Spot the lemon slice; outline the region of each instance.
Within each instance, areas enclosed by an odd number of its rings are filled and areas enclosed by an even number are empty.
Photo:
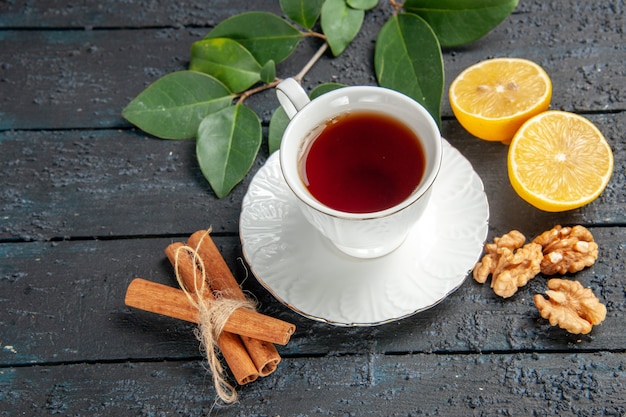
[[[614,162],[612,151],[604,136],[594,124],[584,117],[572,113],[560,111],[547,111],[528,120],[515,135],[510,145],[508,156],[508,173],[512,188],[527,202],[544,211],[557,212],[574,209],[590,203],[600,195],[607,185],[613,172]]]
[[[469,133],[484,140],[508,143],[522,124],[531,117],[548,109],[552,94],[552,83],[547,73],[537,64],[529,60],[517,58],[496,58],[477,63],[460,73],[452,83],[449,89],[449,98],[452,109],[458,121]]]

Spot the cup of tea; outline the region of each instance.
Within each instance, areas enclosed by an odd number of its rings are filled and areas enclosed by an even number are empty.
[[[427,206],[432,188],[439,171],[443,152],[440,133],[436,123],[424,107],[404,94],[386,88],[371,86],[354,86],[337,89],[310,100],[298,82],[289,77],[276,87],[277,98],[290,119],[282,139],[279,158],[281,170],[287,185],[292,191],[305,218],[341,251],[356,258],[372,258],[386,255],[400,246]]]

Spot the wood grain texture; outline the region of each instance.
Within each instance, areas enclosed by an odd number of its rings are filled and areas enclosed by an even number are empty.
[[[272,1],[260,1],[252,7],[248,2],[240,0],[213,0],[209,1],[195,0],[181,0],[174,3],[166,0],[110,0],[106,2],[87,0],[75,4],[60,0],[50,0],[32,3],[27,0],[17,0],[3,4],[2,14],[0,14],[0,28],[32,28],[43,29],[59,27],[77,29],[109,28],[171,26],[213,26],[224,19],[247,10],[262,10],[280,13],[278,2]]]
[[[0,239],[45,240],[73,237],[149,236],[179,234],[188,236],[196,230],[211,226],[215,232],[237,234],[241,201],[254,174],[267,158],[267,144],[263,144],[258,158],[248,176],[224,200],[218,200],[204,178],[195,159],[195,145],[193,141],[172,141],[151,139],[131,130],[107,130],[78,131],[0,131],[0,145],[3,153],[0,159],[0,180],[4,186],[0,193]],[[587,115],[603,131],[615,154],[615,170],[608,187],[599,199],[581,209],[564,213],[541,212],[521,200],[511,187],[507,177],[506,158],[508,148],[498,143],[486,143],[470,136],[454,121],[445,121],[441,133],[470,161],[482,180],[489,200],[491,216],[490,227],[498,236],[513,228],[520,228],[530,235],[549,229],[555,224],[618,225],[626,223],[626,195],[623,191],[626,186],[626,146],[621,133],[626,130],[626,113]]]
[[[99,241],[10,243],[0,245],[2,255],[12,263],[1,265],[0,308],[4,315],[0,330],[3,345],[10,345],[13,349],[0,349],[0,364],[15,366],[42,363],[116,361],[127,359],[138,360],[153,358],[181,359],[199,356],[198,343],[193,334],[194,325],[124,306],[124,297],[127,286],[137,274],[166,285],[175,285],[174,272],[162,253],[170,238]],[[240,246],[237,238],[215,238],[221,250],[245,288],[258,299],[261,312],[295,324],[297,331],[286,346],[277,346],[281,355],[307,355],[384,353],[400,355],[409,352],[434,352],[573,351],[620,351],[626,344],[626,332],[615,330],[624,328],[623,315],[626,310],[626,266],[621,262],[625,236],[620,228],[593,228],[602,256],[595,265],[571,277],[592,288],[608,309],[607,320],[586,336],[574,336],[551,326],[539,316],[532,302],[532,295],[546,291],[545,277],[539,276],[508,300],[495,296],[487,284],[481,285],[469,279],[453,294],[434,308],[401,321],[371,328],[340,328],[305,319],[279,303],[250,276],[245,280],[247,271],[239,260]]]
[[[266,142],[250,173],[228,198],[217,200],[197,166],[194,141],[159,141],[131,127],[120,115],[126,103],[162,75],[188,67],[190,45],[227,16],[248,10],[279,11],[278,1],[212,0],[126,0],[77,2],[15,0],[0,3],[0,344],[0,416],[42,415],[145,416],[178,415],[259,416],[422,415],[475,416],[511,415],[626,416],[626,264],[623,257],[626,244],[626,82],[625,5],[623,0],[522,0],[514,13],[484,38],[467,46],[443,50],[446,87],[463,68],[496,55],[532,58],[546,69],[553,81],[552,108],[578,112],[593,121],[607,137],[615,156],[615,172],[601,198],[578,210],[559,214],[539,212],[518,198],[506,179],[506,146],[474,139],[457,124],[444,97],[442,134],[470,161],[484,182],[491,214],[488,240],[516,228],[531,238],[556,224],[588,226],[601,248],[597,264],[569,277],[591,288],[607,307],[607,320],[585,336],[575,336],[548,325],[534,309],[532,295],[545,291],[545,277],[539,276],[507,301],[470,279],[448,298],[426,312],[389,324],[368,328],[340,328],[308,320],[276,301],[247,270],[238,235],[240,204],[252,177],[268,156]],[[215,408],[211,378],[206,374],[192,324],[125,307],[124,290],[136,275],[167,285],[175,285],[173,271],[162,251],[169,243],[211,226],[219,249],[243,288],[257,298],[262,312],[296,324],[297,330],[287,345],[277,347],[283,359],[275,373],[239,389],[241,401],[229,408]],[[366,15],[363,29],[345,53],[334,59],[327,53],[303,79],[307,90],[327,81],[374,85],[373,57],[376,35],[392,11],[386,0]],[[279,77],[294,75],[319,46],[319,40],[308,39],[278,69]],[[266,126],[278,103],[271,90],[247,100]]]
[[[286,358],[273,376],[255,381],[239,390],[239,402],[227,408],[215,407],[210,381],[199,361],[178,361],[157,363],[81,364],[5,368],[0,381],[0,390],[7,393],[3,401],[12,411],[0,411],[0,415],[75,415],[114,416],[127,415],[146,416],[176,414],[194,416],[206,415],[259,417],[264,416],[314,416],[343,415],[376,416],[443,415],[452,417],[506,415],[567,416],[622,416],[626,410],[623,382],[626,377],[626,360],[623,354],[605,353],[594,355],[563,354],[504,354],[444,356],[437,354],[328,356],[321,358]]]
[[[121,118],[121,111],[127,103],[148,85],[167,73],[187,68],[191,43],[204,37],[211,28],[177,26],[123,30],[116,28],[96,30],[5,30],[2,34],[3,49],[0,53],[0,105],[2,109],[0,129],[103,128],[129,127],[128,123]],[[531,2],[482,39],[468,46],[444,51],[446,90],[450,82],[467,66],[489,57],[500,56],[524,57],[536,61],[546,69],[554,83],[553,108],[583,112],[622,111],[626,109],[626,79],[622,63],[626,61],[626,48],[621,30],[624,26],[624,14],[613,11],[620,3],[613,1],[594,2],[595,6],[576,1],[574,6],[567,2],[552,1],[546,5]],[[374,84],[373,51],[379,29],[392,13],[383,1],[383,6],[367,14],[363,29],[348,49],[335,59],[327,53],[305,78],[305,87],[311,88],[320,83],[332,81],[351,85]],[[306,39],[293,55],[278,67],[278,77],[295,75],[320,44],[316,39]],[[278,105],[273,92],[266,92],[247,101],[267,122],[272,112]],[[223,15],[217,6],[206,11],[208,21],[220,22]],[[445,99],[441,113],[447,118],[453,115]],[[275,9],[275,2],[268,0],[266,6],[257,9]],[[229,10],[237,10],[237,2],[230,2]],[[147,9],[154,7],[136,4],[138,8]],[[249,5],[240,4],[239,9],[250,9]],[[115,8],[107,3],[104,9]],[[62,9],[60,4],[50,10]],[[553,16],[559,16],[557,25]],[[39,10],[44,17],[47,11]]]

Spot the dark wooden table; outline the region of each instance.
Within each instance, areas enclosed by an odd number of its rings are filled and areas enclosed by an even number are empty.
[[[269,156],[265,142],[250,175],[225,200],[216,199],[195,162],[194,142],[157,140],[131,127],[120,115],[122,108],[146,86],[164,74],[187,67],[190,45],[224,18],[248,9],[279,12],[278,1],[131,1],[14,1],[0,1],[0,406],[0,415],[143,416],[190,415],[258,416],[469,415],[529,415],[626,416],[626,278],[624,249],[626,244],[626,140],[626,5],[623,0],[522,0],[514,13],[486,37],[468,46],[444,50],[446,85],[464,68],[488,57],[511,56],[533,59],[547,70],[554,83],[552,107],[582,114],[594,122],[609,140],[615,155],[615,172],[602,197],[582,209],[558,214],[544,213],[524,203],[511,189],[506,174],[506,146],[481,141],[466,134],[453,117],[446,98],[443,107],[443,135],[469,159],[484,182],[491,212],[489,239],[516,228],[530,237],[557,224],[583,224],[592,231],[601,249],[597,263],[574,277],[593,290],[609,309],[605,322],[586,336],[573,336],[540,318],[531,297],[545,289],[545,277],[538,277],[511,299],[503,300],[469,278],[455,293],[430,310],[390,324],[363,328],[335,327],[301,317],[274,299],[243,267],[238,225],[242,198],[253,175]],[[275,373],[239,389],[239,402],[228,408],[213,407],[215,393],[191,324],[125,307],[123,294],[135,276],[174,286],[173,273],[162,252],[165,246],[209,225],[224,256],[245,289],[258,297],[261,311],[297,324],[297,331],[288,346],[278,348],[284,359]],[[374,84],[373,47],[379,29],[392,10],[383,0],[379,8],[367,13],[362,32],[345,53],[334,59],[326,54],[303,80],[307,89],[327,80],[350,84]],[[279,70],[281,76],[293,75],[318,44],[305,42]],[[270,90],[247,101],[262,115],[265,128],[277,102]]]

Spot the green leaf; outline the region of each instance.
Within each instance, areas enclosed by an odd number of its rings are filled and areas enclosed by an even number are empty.
[[[338,83],[323,83],[314,88],[309,95],[311,99],[312,100],[326,93],[346,86],[346,85]]]
[[[290,19],[307,29],[311,29],[319,17],[324,0],[280,0],[280,5],[282,10]]]
[[[216,112],[230,105],[233,97],[226,87],[212,76],[192,71],[180,71],[168,74],[151,84],[125,107],[122,112],[123,117],[143,131],[163,139],[184,139],[196,137],[199,124],[206,115]]]
[[[518,0],[467,0],[463,1],[453,0],[406,0],[403,7],[408,12],[418,14],[427,21],[437,35],[442,46],[454,46],[466,44],[476,40],[484,36],[511,14],[518,4]]]
[[[368,10],[372,9],[377,6],[378,2],[378,0],[347,0],[347,4],[351,7],[357,9]]]
[[[286,113],[282,107],[278,107],[274,112],[271,117],[268,131],[268,145],[270,154],[274,152],[280,148],[280,146],[284,132],[289,124],[290,120]]]
[[[276,76],[276,68],[275,64],[273,60],[269,60],[262,68],[260,74],[261,81],[265,83],[270,83],[275,80]]]
[[[223,83],[233,92],[238,93],[245,90],[257,82],[261,80],[261,66],[244,46],[237,42],[226,38],[215,38],[211,39],[206,39],[194,42],[191,48],[191,58],[189,68],[192,70],[206,73],[213,76],[218,79]]]
[[[290,120],[282,107],[278,107],[274,112],[270,120],[268,135],[268,140],[269,152],[272,153],[280,148],[280,146],[284,132]],[[344,84],[334,83],[325,83],[317,86],[310,94],[310,98],[313,99],[328,92],[345,86]]]
[[[365,11],[351,8],[345,2],[345,0],[326,0],[322,8],[321,17],[321,25],[323,33],[326,35],[328,43],[334,56],[341,54],[350,43],[357,35],[362,25]]]
[[[206,39],[225,37],[232,39],[242,44],[255,58],[259,62],[265,63],[271,60],[279,64],[290,55],[304,35],[296,28],[285,20],[274,14],[267,12],[245,12],[231,17],[221,22],[207,34]]]
[[[242,180],[249,171],[257,155],[262,139],[262,129],[260,120],[254,111],[243,105],[239,104],[227,107],[216,113],[211,114],[204,119],[199,126],[196,147],[197,158],[202,172],[214,191],[218,198],[223,198]]]
[[[390,18],[381,29],[376,40],[374,63],[376,75],[379,85],[404,93],[423,105],[440,125],[440,109],[443,96],[444,78],[443,63],[441,51],[437,38],[427,23],[417,15],[405,13]]]

